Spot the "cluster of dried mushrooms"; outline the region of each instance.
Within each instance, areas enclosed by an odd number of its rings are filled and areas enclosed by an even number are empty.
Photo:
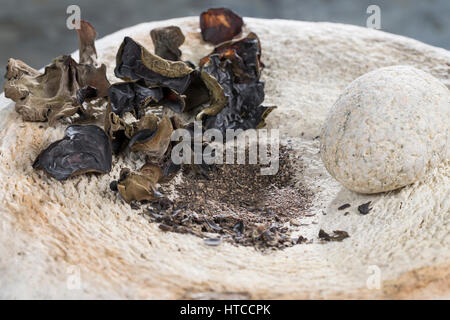
[[[204,129],[214,128],[219,130],[260,128],[265,125],[264,119],[274,107],[261,106],[264,99],[264,84],[260,79],[262,69],[260,41],[254,32],[238,39],[233,39],[242,32],[243,19],[229,9],[210,9],[200,15],[200,25],[203,39],[215,45],[213,52],[201,59],[198,66],[189,61],[182,61],[180,47],[185,39],[180,27],[172,26],[153,29],[150,34],[156,51],[151,53],[130,37],[125,37],[116,56],[115,76],[124,81],[110,84],[106,76],[106,65],[98,66],[95,45],[96,31],[89,23],[82,21],[78,31],[79,45],[79,63],[69,56],[57,57],[42,73],[15,59],[9,59],[6,76],[5,95],[16,102],[15,109],[25,121],[47,121],[51,125],[60,119],[74,116],[89,120],[93,113],[92,108],[102,106],[104,117],[104,129],[92,124],[86,125],[70,125],[62,139],[54,142],[39,154],[32,167],[44,170],[55,179],[64,180],[74,175],[89,172],[109,173],[112,166],[112,155],[131,151],[141,153],[147,162],[137,173],[122,167],[119,180],[111,182],[111,189],[118,191],[126,202],[158,199],[163,195],[155,189],[158,183],[169,180],[181,168],[170,160],[171,150],[178,141],[171,141],[172,132],[179,128],[193,129],[193,123],[185,123],[176,115],[185,112],[195,112],[197,120],[201,121]],[[152,112],[157,108],[170,108],[172,116]]]

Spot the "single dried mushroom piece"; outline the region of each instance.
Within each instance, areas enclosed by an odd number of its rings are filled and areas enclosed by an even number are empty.
[[[80,28],[76,30],[78,35],[79,43],[79,63],[84,64],[89,64],[95,66],[97,65],[97,54],[95,46],[95,40],[97,36],[97,33],[92,25],[86,21],[82,20],[80,22]]]
[[[208,61],[208,57],[214,54],[218,55],[220,60],[228,59],[231,63],[236,82],[246,82],[255,81],[259,79],[263,66],[264,66],[260,59],[261,57],[261,45],[258,36],[252,32],[247,35],[246,37],[241,39],[228,41],[216,47],[211,54],[201,59],[200,64],[201,66]]]
[[[139,44],[129,37],[125,37],[118,51],[116,58],[116,64],[115,73],[116,77],[126,80],[136,80],[143,79],[148,86],[156,86],[167,87],[174,90],[179,93],[183,93],[189,85],[190,81],[190,73],[194,70],[185,63],[180,61],[169,61],[151,53]]]
[[[169,27],[154,28],[150,33],[155,49],[155,54],[166,60],[176,61],[180,60],[182,53],[179,47],[185,42],[185,38],[180,28],[176,26],[167,26]]]
[[[112,162],[112,154],[110,141],[104,131],[96,125],[72,125],[67,128],[65,134],[64,138],[53,143],[43,151],[39,155],[33,163],[33,168],[38,169],[43,169],[54,178],[58,180],[64,180],[72,176],[89,172],[107,173],[111,170]]]
[[[128,148],[129,148],[133,151],[140,151],[146,154],[148,157],[159,160],[163,157],[167,150],[170,144],[171,140],[171,136],[174,130],[171,119],[167,116],[164,116],[158,123],[156,129],[143,129],[136,132],[131,138],[128,144]]]
[[[237,35],[241,33],[243,24],[243,19],[238,15],[229,9],[223,8],[213,8],[201,13],[200,18],[200,25],[202,36],[204,41],[210,42],[215,45],[230,40]]]
[[[345,231],[337,230],[333,231],[333,232],[331,235],[323,230],[321,228],[318,235],[321,240],[326,241],[337,241],[339,242],[351,236]]]
[[[117,188],[122,198],[128,203],[132,201],[157,200],[162,197],[161,193],[157,191],[156,186],[163,174],[161,168],[155,165],[147,164],[141,168],[139,172],[132,172],[127,168],[123,168],[120,174],[120,178],[118,181]]]
[[[58,58],[50,65],[45,68],[44,74],[32,69],[21,61],[10,59],[8,63],[6,77],[7,81],[4,88],[5,96],[16,102],[15,109],[22,117],[26,121],[49,121],[51,126],[57,119],[74,115],[80,108],[77,98],[77,94],[80,89],[89,86],[97,88],[97,95],[106,95],[106,88],[110,86],[105,76],[106,68],[104,65],[98,69],[89,65],[82,65],[77,63],[69,56],[63,56]]]
[[[146,114],[138,120],[134,121],[126,121],[115,113],[111,111],[111,107],[109,103],[106,113],[105,126],[105,131],[111,140],[113,153],[114,151],[115,155],[128,146],[130,139],[134,136],[136,132],[140,131],[147,132],[147,131],[154,132],[157,127],[158,117],[151,113]]]
[[[197,120],[201,120],[204,115],[215,115],[219,113],[225,106],[228,102],[227,96],[225,94],[224,89],[217,80],[217,79],[206,71],[202,70],[201,74],[201,78],[209,91],[210,101],[210,105],[196,115]]]

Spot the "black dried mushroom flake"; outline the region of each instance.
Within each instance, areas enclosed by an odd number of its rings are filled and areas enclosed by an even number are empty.
[[[79,174],[90,172],[108,173],[111,169],[112,163],[112,154],[111,145],[109,139],[103,130],[97,126],[93,125],[72,125],[67,128],[65,134],[64,138],[53,143],[43,151],[39,155],[33,163],[33,168],[38,169],[43,169],[50,175],[58,180],[65,180],[70,177]]]
[[[338,210],[343,210],[348,208],[352,206],[348,203],[347,203],[345,204],[344,204],[339,207],[338,206]]]
[[[368,202],[363,204],[362,204],[358,206],[358,211],[363,215],[365,215],[369,213],[372,209],[370,206],[371,205],[371,201]]]
[[[231,10],[226,8],[212,8],[200,14],[200,25],[202,36],[204,41],[210,42],[215,45],[230,40],[237,35],[241,33],[243,24],[243,19],[238,15]]]
[[[258,36],[253,32],[241,39],[228,41],[216,47],[210,55],[205,57],[200,60],[200,66],[207,62],[209,56],[213,54],[217,54],[221,60],[227,59],[231,62],[233,71],[237,82],[244,82],[253,81],[259,79],[261,70],[265,66],[261,61],[261,45]]]
[[[209,85],[213,103],[199,114],[199,118],[203,120],[207,129],[213,128],[219,129],[224,135],[227,129],[240,129],[245,130],[259,128],[265,126],[265,117],[276,107],[268,107],[260,105],[264,99],[264,83],[259,80],[259,75],[255,78],[251,79],[256,73],[249,75],[246,83],[241,83],[236,79],[232,64],[229,59],[221,59],[220,54],[212,54],[203,65],[202,72],[206,73],[216,80],[217,84],[213,86]],[[214,83],[211,79],[209,83]]]
[[[134,112],[139,115],[140,107],[147,104],[156,103],[162,99],[163,95],[162,89],[160,87],[150,88],[145,85],[142,81],[131,81],[129,82],[115,83],[108,88],[108,95],[111,107],[111,111],[120,116],[123,116],[127,112]]]
[[[158,86],[167,87],[172,89],[179,93],[183,93],[189,85],[190,81],[190,73],[194,70],[185,63],[181,61],[169,61],[151,53],[138,43],[129,37],[125,37],[117,53],[115,73],[116,77],[126,80],[137,80],[142,79],[150,86]]]
[[[339,242],[351,236],[345,231],[339,230],[332,231],[334,232],[331,234],[329,234],[322,229],[321,228],[318,235],[321,240],[329,242],[330,241],[337,241]]]
[[[178,26],[168,26],[166,27],[156,28],[151,30],[150,34],[155,48],[155,54],[167,60],[176,61],[180,60],[182,53],[179,47],[185,42],[185,38],[181,30]]]

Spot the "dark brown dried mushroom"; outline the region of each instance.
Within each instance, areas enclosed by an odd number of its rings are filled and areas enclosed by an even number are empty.
[[[39,169],[43,169],[54,178],[58,180],[64,180],[72,176],[89,172],[107,173],[111,170],[112,162],[112,154],[110,141],[104,131],[96,125],[72,125],[66,129],[64,138],[53,143],[43,151],[39,155],[33,163],[33,168]]]
[[[83,63],[78,63],[69,56],[62,56],[55,59],[52,64],[46,67],[44,74],[26,65],[21,60],[10,59],[7,66],[6,81],[4,89],[5,96],[16,102],[15,109],[25,121],[48,121],[52,125],[57,119],[71,116],[82,110],[81,105],[85,99],[106,96],[109,83],[106,77],[106,66],[102,65],[98,68],[92,63],[96,63],[96,54],[94,45],[95,31],[88,23],[83,21],[79,32],[80,44],[80,58]]]
[[[201,59],[200,64],[201,66],[208,61],[210,55],[217,54],[220,60],[222,61],[226,59],[230,60],[232,64],[232,69],[235,76],[235,81],[239,83],[253,81],[259,79],[261,71],[264,66],[260,59],[261,57],[261,45],[258,36],[252,32],[247,35],[246,37],[241,39],[228,41],[216,47],[211,54]]]
[[[95,46],[95,40],[97,36],[97,33],[92,25],[86,21],[82,20],[80,23],[80,29],[76,29],[78,35],[79,43],[79,64],[87,64],[95,66],[97,65],[97,54]]]
[[[156,185],[162,176],[162,171],[157,165],[147,164],[141,168],[139,172],[131,172],[128,168],[121,169],[120,178],[118,181],[117,188],[122,198],[128,203],[132,201],[157,200],[162,197],[162,194],[157,191]]]
[[[154,28],[150,33],[155,49],[155,54],[166,60],[176,61],[180,60],[182,53],[179,47],[185,42],[185,38],[180,28],[176,26],[167,26],[169,27]]]
[[[136,132],[131,138],[128,144],[128,148],[129,148],[133,151],[140,151],[144,153],[149,157],[155,159],[161,159],[166,152],[170,144],[171,140],[171,136],[174,130],[171,119],[167,116],[165,116],[158,122],[157,129],[153,130],[149,129],[143,129]]]
[[[200,106],[209,102],[210,100],[210,94],[208,89],[204,81],[201,76],[201,70],[195,69],[190,75],[191,79],[190,83],[187,89],[182,93],[185,97],[185,107],[184,112],[188,112]]]
[[[197,120],[201,120],[204,115],[215,115],[219,113],[225,106],[229,102],[225,94],[224,89],[220,84],[216,78],[204,70],[201,70],[201,78],[209,91],[210,101],[210,105],[197,114]]]
[[[260,81],[261,71],[264,65],[260,60],[261,54],[261,47],[259,39],[256,34],[251,33],[246,37],[241,39],[228,41],[217,46],[211,54],[201,59],[200,64],[203,78],[210,92],[211,100],[209,106],[201,111],[197,116],[198,120],[203,120],[206,129],[212,128],[219,129],[224,134],[227,129],[245,129],[260,128],[265,126],[265,118],[276,107],[266,107],[261,105],[264,99],[264,82]]]
[[[333,232],[331,235],[324,231],[321,228],[318,235],[321,240],[326,241],[341,241],[351,236],[345,231],[337,230],[333,231]]]
[[[108,105],[106,113],[105,125],[104,129],[108,136],[110,137],[112,145],[112,149],[115,154],[119,153],[123,149],[127,146],[130,140],[135,134],[136,132],[141,131],[145,132],[149,130],[152,132],[156,130],[157,127],[158,117],[151,113],[145,115],[136,121],[128,122],[126,121],[115,113],[111,111],[111,107],[109,103]]]
[[[163,93],[160,87],[148,88],[143,81],[129,81],[131,82],[114,83],[108,90],[108,95],[111,107],[111,111],[113,112],[121,117],[124,113],[133,111],[136,115],[140,115],[140,109],[142,109],[146,106],[152,103],[156,103],[163,99]]]
[[[358,206],[358,210],[361,214],[365,215],[369,213],[372,209],[370,206],[371,205],[371,201],[368,202],[363,204],[362,204]]]
[[[224,135],[227,129],[240,129],[244,130],[249,129],[260,128],[264,126],[266,117],[275,107],[260,106],[264,99],[264,83],[259,80],[259,75],[255,78],[243,83],[238,82],[231,62],[228,58],[222,60],[219,54],[212,54],[203,65],[202,70],[202,76],[210,91],[211,98],[211,105],[198,114],[197,118],[203,120],[206,129],[214,128],[220,130]],[[257,49],[254,46],[253,50]],[[206,74],[210,75],[207,78]]]
[[[238,15],[229,9],[223,8],[213,8],[201,13],[200,18],[200,26],[202,34],[203,40],[209,42],[213,43],[215,45],[230,40],[237,35],[241,33],[243,24],[243,19]]]
[[[184,93],[190,82],[190,73],[194,70],[185,63],[181,61],[169,61],[151,53],[139,44],[129,37],[125,37],[118,51],[116,58],[116,64],[115,73],[116,77],[126,80],[137,80],[141,79],[145,80],[146,84],[151,87],[156,86],[167,87],[172,89],[179,93]]]

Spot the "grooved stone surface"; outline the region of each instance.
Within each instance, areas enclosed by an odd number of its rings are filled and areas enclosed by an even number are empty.
[[[117,157],[111,174],[78,176],[65,182],[58,182],[31,168],[31,164],[39,152],[53,141],[62,137],[66,126],[60,122],[53,128],[41,123],[24,122],[13,110],[14,104],[0,95],[0,233],[0,298],[221,298],[240,297],[258,299],[309,298],[450,298],[450,162],[444,161],[422,180],[397,191],[372,195],[364,195],[349,191],[328,174],[321,160],[318,136],[329,109],[349,83],[363,74],[382,67],[408,64],[431,74],[450,87],[450,52],[410,39],[378,31],[342,24],[244,18],[245,26],[244,35],[251,31],[258,33],[262,43],[262,59],[266,66],[261,75],[266,82],[265,105],[278,105],[277,109],[267,117],[268,129],[279,129],[281,137],[292,146],[293,167],[300,168],[293,178],[307,185],[315,195],[307,217],[299,217],[303,225],[298,227],[298,234],[313,241],[280,251],[263,253],[248,247],[237,247],[227,243],[214,247],[205,246],[199,237],[163,231],[140,215],[109,189],[110,180],[117,179],[121,167],[137,168],[143,163],[135,157]],[[99,61],[107,64],[109,80],[114,81],[113,72],[116,52],[124,36],[131,36],[147,48],[153,50],[149,33],[152,28],[171,25],[179,25],[187,39],[182,48],[182,59],[196,61],[212,50],[211,46],[204,43],[199,33],[198,16],[139,24],[110,35],[97,42]],[[345,230],[351,236],[341,242],[319,243],[318,238],[319,229],[329,232],[336,230]],[[374,266],[379,269],[380,290],[367,288],[368,276],[373,275]],[[358,214],[357,206],[370,201],[372,209],[368,215]],[[349,202],[352,207],[341,211],[336,208]]]

